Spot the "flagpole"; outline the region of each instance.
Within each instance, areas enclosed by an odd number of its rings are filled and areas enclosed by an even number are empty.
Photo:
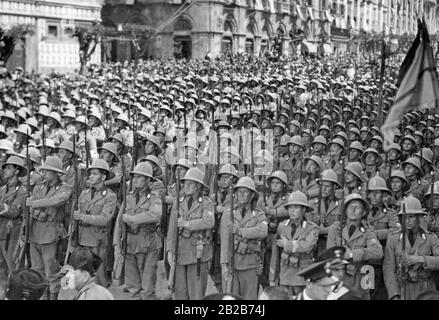
[[[383,33],[381,43],[382,41],[381,54],[381,65],[380,74],[379,95],[379,106],[378,113],[379,127],[380,129],[383,124],[383,86],[384,82],[385,62],[386,57],[385,54],[386,47],[385,38],[385,31],[384,24],[383,29]]]

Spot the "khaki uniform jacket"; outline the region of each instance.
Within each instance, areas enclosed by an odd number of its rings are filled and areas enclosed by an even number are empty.
[[[188,196],[183,195],[172,206],[167,237],[167,251],[171,251],[175,256],[176,240],[177,236],[179,237],[178,242],[178,248],[177,265],[184,265],[195,264],[197,261],[196,254],[197,248],[197,242],[202,241],[203,247],[201,262],[206,262],[210,260],[212,256],[212,250],[211,235],[214,224],[214,209],[211,200],[207,197],[199,197],[193,200],[191,208],[188,210]],[[181,216],[185,221],[189,221],[189,227],[177,232],[178,220]],[[177,217],[177,204],[179,207],[179,214]]]
[[[284,172],[287,176],[289,184],[292,185],[300,176],[301,163],[300,158],[298,155],[294,156],[288,154],[285,156],[281,157],[280,162],[279,170]]]
[[[243,219],[241,216],[241,208],[234,210],[232,223],[230,217],[231,212],[230,209],[224,212],[221,220],[220,227],[221,248],[220,261],[221,264],[226,264],[230,263],[230,259],[233,249],[234,255],[234,270],[246,270],[256,268],[260,265],[260,259],[258,255],[261,250],[261,241],[267,236],[268,232],[267,220],[263,211],[257,208],[254,210],[247,210]],[[242,236],[235,235],[232,235],[232,224],[234,224],[241,229]],[[232,236],[234,244],[230,241]]]
[[[142,190],[138,203],[136,203],[136,196],[135,192],[131,192],[127,197],[126,214],[132,216],[133,222],[126,224],[127,230],[127,253],[134,254],[160,249],[162,246],[161,239],[157,232],[157,228],[162,214],[162,205],[160,197],[154,195],[148,190]],[[114,244],[120,245],[119,241],[121,237],[121,231],[120,227],[122,222],[122,207],[119,212],[114,233]]]
[[[270,281],[275,281],[276,264],[280,258],[279,285],[296,286],[301,286],[305,285],[305,279],[297,275],[300,270],[307,267],[313,263],[313,259],[312,255],[317,243],[319,231],[319,227],[313,223],[305,220],[296,228],[293,238],[291,235],[292,228],[291,227],[292,222],[288,219],[279,224],[277,234],[280,236],[288,239],[285,248],[276,247],[276,242],[273,243],[270,267]]]
[[[95,192],[93,199],[91,197],[91,188],[83,191],[82,192],[79,198],[79,212],[86,215],[80,223],[79,233],[80,245],[92,247],[97,247],[100,241],[106,243],[107,235],[107,227],[114,214],[117,202],[117,197],[108,187]]]
[[[395,231],[399,228],[399,223],[398,218],[396,212],[390,209],[385,208],[381,207],[373,218],[372,212],[370,212],[367,217],[367,224],[374,229],[376,235],[378,240],[383,242],[388,239],[389,234]]]
[[[32,193],[33,203],[30,212],[32,218],[30,232],[29,236],[31,241],[40,244],[46,244],[53,243],[66,236],[65,226],[63,224],[65,212],[64,213],[65,204],[69,199],[73,189],[65,183],[61,182],[53,186],[48,191],[48,184],[43,182],[35,186]]]
[[[366,199],[367,187],[366,183],[362,183],[361,185],[357,187],[351,188],[347,186],[344,189],[344,193],[345,197],[349,195],[349,194],[356,193],[360,194],[362,197]],[[341,192],[341,189],[340,190]]]
[[[306,218],[310,221],[320,226],[320,234],[327,234],[330,226],[340,219],[340,211],[342,204],[337,198],[333,198],[329,203],[328,208],[325,207],[325,202],[322,198],[321,204],[320,211],[318,207],[319,199],[315,198],[309,203],[313,207],[313,211],[306,213]]]
[[[335,222],[329,229],[327,243],[327,248],[329,248],[340,244],[346,246],[352,251],[353,257],[353,263],[347,266],[344,282],[347,288],[353,291],[363,299],[369,299],[369,291],[362,283],[362,267],[372,262],[379,261],[383,256],[383,250],[381,245],[376,237],[375,233],[372,228],[368,227],[368,228],[361,226],[355,230],[351,237],[349,237],[348,228],[347,226],[344,227],[342,233],[342,241],[340,241],[339,222]]]
[[[260,194],[258,199],[257,206],[259,208],[265,212],[265,207],[268,207],[272,214],[272,215],[266,213],[266,217],[268,225],[268,232],[276,233],[279,222],[288,218],[288,212],[284,207],[288,200],[288,197],[285,195],[279,196],[276,203],[273,203],[274,199],[273,194],[267,194],[266,199],[266,203],[264,203],[264,198],[263,194]],[[270,246],[271,249],[271,243]]]
[[[216,245],[220,245],[220,224],[223,213],[227,210],[230,210],[231,204],[231,194],[230,190],[219,188],[221,190],[218,190],[217,195],[217,205],[220,206],[224,207],[224,211],[220,212],[216,211],[215,222],[215,233],[216,235],[214,240],[216,241],[215,243]],[[222,195],[222,191],[226,191],[226,195],[224,201],[221,201]],[[210,197],[213,198],[213,195]]]
[[[0,192],[0,200],[2,204],[6,204],[9,206],[9,210],[4,214],[0,215],[0,240],[5,240],[8,232],[8,226],[10,229],[10,239],[17,239],[19,235],[22,215],[25,205],[26,194],[26,190],[24,186],[20,183],[16,185],[12,186],[5,186],[1,187]]]
[[[293,192],[298,190],[306,194],[309,200],[319,196],[319,184],[317,183],[317,179],[311,179],[309,184],[306,178],[301,179],[303,180],[297,179],[294,183],[293,188]]]
[[[407,194],[411,194],[422,202],[425,194],[430,186],[426,180],[422,179],[417,179],[415,180],[408,183],[410,183],[410,187],[407,193]]]
[[[425,257],[425,265],[416,264],[409,267],[407,285],[407,298],[415,299],[418,294],[429,287],[435,289],[434,282],[430,271],[439,269],[439,239],[435,234],[422,230],[418,234],[412,247],[406,235],[406,255],[413,255]],[[401,231],[396,231],[389,235],[385,251],[383,266],[383,274],[386,287],[390,298],[400,293],[400,279],[399,274],[402,257],[402,235]]]

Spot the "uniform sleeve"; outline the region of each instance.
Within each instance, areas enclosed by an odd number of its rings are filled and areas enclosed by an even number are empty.
[[[148,210],[144,210],[140,213],[132,216],[132,220],[134,224],[153,223],[158,223],[160,220],[162,209],[161,205],[162,203],[160,198],[155,196],[150,199],[151,202],[149,207]]]
[[[205,200],[204,201],[202,209],[202,218],[198,219],[190,220],[188,229],[191,231],[210,229],[214,227],[214,211],[213,204],[211,201]]]
[[[24,188],[19,188],[13,202],[9,204],[9,209],[6,213],[2,215],[3,217],[13,219],[18,218],[22,214],[25,204],[26,196],[26,192]]]
[[[326,249],[336,246],[338,241],[337,242],[338,234],[338,230],[340,223],[337,221],[328,228],[328,233],[327,242]]]
[[[265,215],[262,211],[258,210],[254,210],[257,215],[257,225],[253,227],[243,228],[241,228],[241,233],[243,238],[250,239],[262,239],[266,237],[268,233],[268,228],[267,221]]]
[[[289,213],[288,212],[283,205],[275,209],[276,211],[276,217],[280,218],[284,218],[289,217]]]
[[[399,238],[395,237],[390,237],[387,242],[385,252],[383,264],[383,274],[384,280],[388,293],[389,299],[396,295],[400,295],[400,289],[397,278],[396,250],[396,244]]]
[[[117,196],[113,193],[107,193],[107,197],[104,199],[104,204],[101,213],[97,215],[85,215],[83,219],[83,222],[94,226],[104,227],[105,226],[109,223],[113,216],[114,211],[116,207],[117,201]]]
[[[366,236],[366,248],[355,249],[352,251],[353,255],[353,261],[358,262],[368,260],[380,260],[383,256],[383,252],[382,247],[377,238],[374,231],[368,230]]]
[[[312,226],[307,232],[307,236],[303,239],[287,241],[287,243],[284,249],[285,253],[308,253],[312,251],[315,247],[317,243],[319,232],[319,228],[316,226]]]
[[[220,254],[220,264],[224,264],[229,262],[229,256],[230,244],[231,232],[230,227],[231,223],[230,218],[230,211],[228,208],[222,215],[220,223],[220,239],[221,243]]]
[[[389,234],[397,230],[398,219],[395,211],[391,210],[390,209],[388,213],[387,211],[388,220],[389,220],[387,229],[379,229],[375,230],[376,235],[378,240],[383,240],[387,239]]]
[[[166,246],[167,250],[173,252],[175,255],[175,246],[177,234],[177,218],[178,220],[177,213],[177,205],[179,205],[180,204],[176,201],[175,201],[172,207],[170,216],[169,221],[167,236],[167,244]]]
[[[438,270],[439,268],[439,240],[436,234],[430,233],[431,239],[431,244],[432,256],[424,256],[426,261],[426,263],[425,268],[431,270]]]
[[[70,197],[72,192],[72,188],[66,184],[62,184],[57,192],[49,198],[45,198],[36,200],[33,200],[32,207],[35,208],[59,207],[63,205],[68,201]]]
[[[121,165],[117,165],[112,171],[115,175],[113,178],[108,180],[104,181],[104,185],[106,186],[115,185],[119,185],[121,182],[122,174],[122,170]]]

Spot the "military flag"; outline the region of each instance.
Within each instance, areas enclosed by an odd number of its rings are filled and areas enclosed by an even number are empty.
[[[397,82],[399,88],[395,99],[384,124],[381,129],[384,136],[384,149],[387,151],[394,138],[394,133],[403,115],[415,109],[432,109],[438,107],[439,93],[439,84],[436,72],[435,62],[426,25],[424,21],[418,21],[418,33],[410,49],[401,66]]]

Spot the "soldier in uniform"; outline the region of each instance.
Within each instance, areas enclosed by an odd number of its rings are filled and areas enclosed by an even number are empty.
[[[309,204],[305,194],[299,191],[291,193],[285,206],[290,218],[280,223],[277,229],[276,239],[273,243],[270,265],[270,283],[287,286],[291,295],[298,295],[303,289],[305,285],[305,279],[297,275],[300,270],[309,266],[313,263],[312,254],[317,244],[319,232],[319,227],[305,218],[305,212],[314,210]]]
[[[215,286],[220,293],[224,292],[222,285],[222,276],[220,260],[221,256],[220,224],[223,214],[230,206],[232,194],[231,190],[238,180],[237,170],[232,164],[224,164],[218,172],[218,189],[216,197],[217,201],[214,205],[216,206],[215,211],[216,214],[215,219],[215,226],[213,232],[213,258],[211,263],[210,274]],[[211,194],[211,199],[215,199],[215,195]]]
[[[120,210],[114,235],[114,240],[116,248],[115,253],[120,252],[120,231],[121,219],[126,225],[128,238],[127,239],[127,253],[125,263],[125,283],[128,289],[134,296],[139,295],[142,300],[151,299],[155,299],[155,289],[157,278],[157,266],[159,253],[162,246],[161,239],[157,232],[161,214],[162,214],[161,201],[160,197],[151,193],[150,185],[153,179],[152,169],[149,163],[145,162],[140,162],[131,173],[133,190],[127,197],[126,202],[126,213],[122,216],[122,210]]]
[[[366,218],[367,220],[367,225],[373,228],[378,239],[383,248],[385,248],[388,235],[398,229],[398,219],[395,211],[386,207],[384,203],[384,197],[390,195],[390,190],[388,190],[384,179],[380,176],[375,176],[370,179],[368,185],[368,198],[370,202],[370,212]],[[375,288],[372,290],[371,295],[372,300],[387,300],[387,295],[382,272],[382,259],[374,261],[370,261],[370,264],[375,268]]]
[[[89,188],[81,193],[79,200],[79,209],[73,213],[73,218],[79,221],[79,227],[78,234],[80,246],[87,247],[100,257],[103,262],[96,274],[98,284],[107,287],[110,283],[105,270],[107,256],[106,255],[108,243],[107,234],[110,222],[113,217],[117,201],[117,196],[109,189],[105,186],[104,182],[112,177],[109,167],[106,161],[102,159],[96,159],[88,169],[88,178]]]
[[[353,255],[352,251],[345,246],[335,246],[324,251],[320,253],[316,259],[317,262],[326,261],[329,263],[328,266],[331,271],[333,277],[339,280],[339,283],[336,284],[332,291],[327,298],[327,300],[360,300],[360,298],[356,295],[344,285],[343,280],[346,275],[347,266],[351,264],[353,259]]]
[[[56,258],[57,256],[57,249],[59,240],[66,237],[67,233],[63,224],[65,219],[63,210],[65,204],[71,196],[72,188],[61,181],[59,175],[64,175],[65,171],[62,168],[62,162],[58,157],[50,156],[41,167],[44,180],[34,187],[31,197],[26,199],[26,206],[30,207],[30,211],[31,217],[29,237],[30,241],[30,251],[32,268],[44,274],[49,283],[50,300],[57,300],[60,287],[59,279],[56,279],[56,275],[59,270],[59,263]]]
[[[260,256],[262,241],[267,235],[268,231],[267,221],[264,212],[256,206],[258,195],[256,190],[254,181],[249,177],[246,176],[239,179],[234,189],[236,193],[236,208],[226,210],[223,214],[220,227],[221,231],[220,235],[221,241],[221,264],[223,276],[228,286],[222,286],[229,288],[231,284],[231,293],[244,297],[244,299],[257,299],[258,289],[258,276],[262,270],[262,262]],[[231,262],[231,257],[235,258]]]
[[[288,184],[293,184],[300,175],[302,173],[298,170],[301,170],[301,152],[303,151],[302,140],[300,136],[296,135],[296,136],[291,137],[288,143],[289,153],[288,153],[280,159],[280,165],[279,170],[285,172],[288,178]]]
[[[382,247],[377,238],[375,233],[372,228],[364,225],[363,220],[370,212],[370,208],[368,202],[358,194],[351,194],[345,198],[343,205],[341,214],[347,219],[340,232],[340,221],[336,221],[329,229],[328,233],[327,248],[337,245],[346,245],[353,253],[353,264],[348,269],[344,280],[346,287],[353,291],[360,297],[366,300],[370,299],[369,292],[369,288],[363,285],[362,276],[362,267],[366,265],[369,260],[380,260],[383,256],[383,252]],[[339,236],[342,232],[342,238]]]
[[[410,195],[402,201],[402,206],[405,206],[405,211],[402,207],[398,214],[398,216],[405,220],[406,231],[405,240],[401,230],[396,231],[389,235],[386,247],[383,266],[384,278],[390,300],[414,300],[423,291],[437,289],[431,272],[439,269],[439,239],[435,234],[425,230],[420,225],[422,217],[425,213],[419,200],[411,195]],[[405,251],[402,250],[402,241],[405,241]]]
[[[172,208],[167,237],[168,262],[176,263],[175,268],[175,299],[181,299],[200,300],[205,294],[207,286],[208,263],[212,256],[211,232],[214,226],[214,212],[213,205],[209,198],[202,195],[202,188],[207,188],[204,183],[204,173],[198,168],[191,168],[186,173],[183,179],[184,195],[177,199]],[[179,206],[179,216],[177,216],[177,206]],[[177,237],[179,237],[178,242],[178,248],[176,248]]]
[[[362,174],[362,168],[361,163],[357,162],[349,162],[345,167],[345,180],[344,178],[345,186],[344,191],[345,195],[353,193],[358,193],[364,197],[366,197],[366,192],[367,186],[365,182],[364,183],[364,178]]]
[[[19,237],[22,214],[24,207],[26,195],[26,190],[18,178],[26,175],[27,171],[23,165],[23,161],[18,157],[12,156],[2,165],[3,173],[3,178],[7,185],[1,187],[0,192],[1,205],[0,218],[0,300],[4,299],[8,282],[8,276],[14,269],[14,258],[13,254]]]
[[[313,211],[307,213],[307,217],[308,221],[311,221],[320,226],[320,231],[317,249],[317,253],[323,251],[327,245],[328,229],[339,219],[340,213],[340,207],[341,205],[337,196],[336,188],[340,188],[337,175],[334,170],[328,169],[323,171],[319,180],[318,181],[318,185],[321,190],[322,198],[317,197],[312,200],[311,204],[313,207]],[[320,194],[318,189],[318,194]]]
[[[429,185],[426,181],[422,178],[423,174],[421,167],[420,160],[414,157],[410,157],[405,161],[403,162],[402,166],[407,179],[409,181],[410,187],[407,193],[412,195],[417,198],[422,202],[424,201],[424,196],[428,189]]]
[[[263,243],[263,270],[260,279],[262,287],[264,288],[269,286],[269,273],[273,243],[275,241],[275,237],[278,226],[279,223],[288,218],[288,211],[284,207],[287,202],[287,189],[288,183],[286,174],[281,171],[275,171],[267,178],[267,183],[270,187],[270,193],[267,197],[265,193],[259,196],[257,205],[265,214],[268,225],[268,234]]]
[[[299,190],[305,193],[310,200],[318,196],[319,192],[318,179],[323,169],[323,163],[320,157],[313,155],[309,156],[311,157],[305,157],[303,160],[305,164],[304,168],[304,172],[299,173],[299,177],[294,183],[293,187],[293,191]]]
[[[298,273],[298,276],[305,278],[305,289],[300,294],[296,296],[293,300],[327,300],[333,289],[335,285],[339,283],[338,279],[334,278],[330,268],[330,264],[326,261],[320,261],[312,264]]]
[[[110,142],[106,142],[98,150],[100,158],[106,161],[108,165],[109,169],[112,173],[112,178],[104,180],[104,185],[113,191],[117,195],[119,195],[122,172],[121,164],[117,153],[117,149],[116,145]]]

